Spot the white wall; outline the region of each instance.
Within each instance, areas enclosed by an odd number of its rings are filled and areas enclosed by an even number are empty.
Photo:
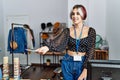
[[[120,1],[118,0],[99,0],[101,1],[96,0],[93,0],[89,1],[89,25],[93,26],[96,30],[97,33],[99,34],[104,38],[105,36],[108,41],[109,45],[109,59],[112,60],[120,60],[120,56],[119,52],[120,52],[119,50],[120,46],[120,39],[119,34],[120,36],[120,29],[119,24],[120,26],[119,22],[120,24],[120,9],[118,9],[120,6]]]
[[[115,60],[120,60],[120,8],[119,10],[120,4],[120,0],[107,0],[107,18],[106,16],[107,22],[107,27],[106,31],[107,37],[109,41],[110,50],[109,48],[110,51],[109,56],[110,59]]]
[[[1,48],[0,57],[0,63],[1,65],[2,61],[5,51],[3,50],[5,49],[4,46],[5,45],[4,42],[5,41],[4,38],[4,32],[3,19],[3,2],[4,1],[0,0],[0,50]]]
[[[33,29],[35,37],[36,44],[36,48],[40,47],[39,46],[39,32],[41,31],[40,24],[43,22],[48,23],[46,22],[51,22],[53,23],[57,21],[63,22],[67,23],[67,7],[68,5],[67,0],[36,0],[32,1],[28,0],[3,0],[3,8],[4,12],[3,10],[4,16],[4,30],[5,34],[4,32],[5,38],[5,51],[7,51],[7,44],[8,32],[11,27],[12,26],[8,26],[9,21],[10,21],[9,19],[17,17],[18,23],[20,20],[20,23],[24,21],[28,23],[29,23],[30,27]],[[39,62],[39,55],[37,54],[33,54],[29,55],[29,63],[33,62],[35,63]],[[24,55],[21,57],[20,57],[22,61],[20,61],[25,63],[26,61],[25,62],[26,56]],[[6,52],[6,55],[12,56],[8,54],[10,53],[9,52]],[[22,54],[18,55],[18,56],[22,56],[20,55]]]
[[[95,28],[97,34],[101,35],[103,38],[106,37],[106,0],[93,0],[89,1],[89,15],[88,13],[89,19],[89,26],[93,26],[91,27]]]

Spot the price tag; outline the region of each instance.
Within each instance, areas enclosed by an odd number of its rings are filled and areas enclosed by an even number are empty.
[[[78,55],[74,55],[74,61],[81,61],[82,59],[80,58],[82,57]]]

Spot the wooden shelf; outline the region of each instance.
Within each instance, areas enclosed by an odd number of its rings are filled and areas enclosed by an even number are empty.
[[[97,60],[108,60],[108,51],[104,50],[95,50],[94,59]]]

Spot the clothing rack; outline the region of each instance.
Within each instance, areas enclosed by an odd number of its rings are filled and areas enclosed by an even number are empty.
[[[14,25],[18,25],[23,26],[24,24],[13,23],[11,24],[12,34],[12,46],[13,46],[14,34]],[[14,51],[12,47],[12,53],[11,51],[12,57],[12,70],[11,77],[14,77],[14,55],[13,51]],[[27,55],[27,67],[28,65],[28,53]]]

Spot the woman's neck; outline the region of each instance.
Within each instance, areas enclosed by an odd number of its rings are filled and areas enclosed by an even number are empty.
[[[77,29],[81,29],[83,25],[82,21],[81,23],[77,24],[74,25],[76,29],[79,28]]]

